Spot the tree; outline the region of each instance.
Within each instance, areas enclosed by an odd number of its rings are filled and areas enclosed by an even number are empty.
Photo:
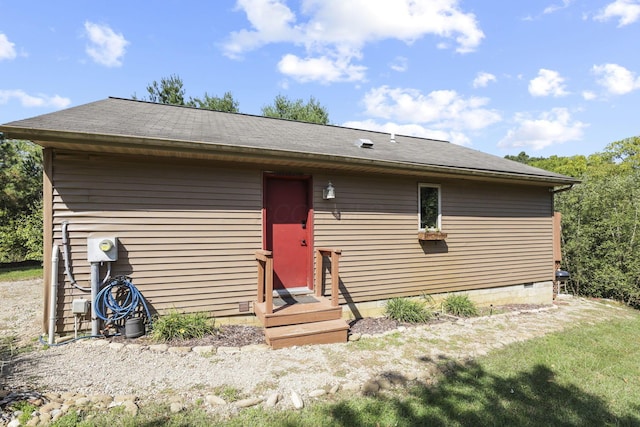
[[[308,102],[305,103],[301,98],[293,101],[282,95],[277,95],[272,105],[267,105],[262,108],[262,112],[263,116],[306,122],[322,124],[329,124],[329,119],[328,112],[314,97],[310,97]]]
[[[39,147],[27,141],[19,140],[0,140],[0,262],[7,262],[20,261],[27,259],[42,259],[42,155]]]
[[[534,158],[528,156],[523,152],[510,159],[579,178],[583,181],[570,191],[555,195],[555,208],[562,213],[562,248],[564,265],[572,275],[570,285],[576,293],[588,296],[617,299],[640,309],[640,137],[633,137],[609,144],[603,152],[585,156]]]
[[[566,175],[577,178],[580,178],[585,172],[587,168],[588,158],[582,155],[578,155],[569,157],[564,157],[553,155],[548,158],[540,157],[530,157],[524,152],[520,152],[517,156],[507,155],[505,158],[546,170]]]
[[[185,92],[182,79],[176,75],[171,75],[167,78],[161,78],[160,83],[154,80],[151,84],[148,85],[146,89],[149,95],[148,101],[156,103],[179,105],[185,105]],[[137,99],[134,93],[133,99]]]
[[[159,83],[155,80],[147,86],[148,98],[142,98],[142,100],[158,103],[167,104],[189,106],[204,109],[227,112],[239,112],[239,102],[235,100],[230,92],[225,92],[222,98],[215,96],[210,96],[206,91],[202,98],[194,98],[190,97],[186,102],[184,85],[182,79],[177,75],[170,75],[168,78],[161,78]],[[134,93],[132,99],[138,99]]]
[[[239,102],[235,100],[230,92],[225,92],[222,98],[214,96],[210,96],[205,91],[204,98],[191,98],[187,104],[187,105],[199,108],[213,110],[217,111],[239,113]]]

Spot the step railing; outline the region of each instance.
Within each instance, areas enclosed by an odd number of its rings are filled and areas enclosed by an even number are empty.
[[[258,278],[257,276],[258,287],[257,291],[258,303],[265,303],[265,314],[273,314],[273,256],[272,251],[264,250],[260,250],[255,253],[257,262]]]
[[[339,302],[339,259],[341,255],[341,249],[331,248],[316,248],[316,265],[315,292],[317,297],[322,297],[324,293],[325,281],[324,261],[325,257],[329,259],[331,266],[330,265],[331,283],[331,307],[337,307]]]
[[[331,307],[338,307],[339,303],[339,259],[341,255],[341,249],[331,248],[316,248],[316,263],[315,292],[316,296],[320,297],[324,296],[325,282],[324,260],[326,256],[330,263],[331,287]],[[272,251],[264,250],[259,250],[255,252],[257,264],[257,303],[265,303],[265,314],[273,314],[273,255]]]

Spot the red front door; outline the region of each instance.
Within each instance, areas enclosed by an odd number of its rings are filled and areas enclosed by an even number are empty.
[[[287,289],[303,287],[309,287],[310,252],[311,248],[310,236],[310,216],[308,179],[267,177],[266,182],[266,212],[266,228],[265,245],[267,250],[271,250],[273,254],[274,282],[274,289]]]

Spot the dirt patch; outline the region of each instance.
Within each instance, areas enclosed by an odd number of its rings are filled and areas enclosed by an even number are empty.
[[[174,339],[164,342],[170,346],[181,347],[209,346],[220,347],[239,347],[254,344],[260,344],[265,342],[265,337],[263,328],[253,326],[239,325],[223,325],[216,334],[208,335],[201,338],[187,339],[184,340]],[[156,344],[151,338],[146,336],[132,339],[120,335],[108,338],[110,342],[114,342],[145,345]]]

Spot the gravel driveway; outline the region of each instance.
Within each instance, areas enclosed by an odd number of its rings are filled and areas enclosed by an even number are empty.
[[[444,360],[467,360],[517,341],[522,341],[584,322],[592,322],[629,316],[627,309],[612,304],[561,295],[553,306],[469,319],[457,319],[424,326],[402,328],[376,336],[364,336],[358,341],[340,344],[297,347],[274,351],[256,345],[240,348],[224,348],[195,352],[188,348],[171,348],[109,343],[103,340],[86,340],[47,349],[35,343],[35,349],[13,357],[0,379],[5,390],[36,390],[63,393],[75,392],[87,395],[136,395],[139,403],[163,400],[188,404],[198,400],[211,403],[211,410],[229,411],[232,405],[212,398],[234,390],[239,398],[262,400],[274,395],[282,396],[277,406],[284,408],[295,406],[292,391],[308,402],[340,389],[346,392],[365,392],[369,386],[382,387],[414,380],[429,382],[436,371],[436,365]],[[0,284],[0,324],[3,334],[18,335],[23,346],[33,342],[40,332],[42,301],[41,280]]]

